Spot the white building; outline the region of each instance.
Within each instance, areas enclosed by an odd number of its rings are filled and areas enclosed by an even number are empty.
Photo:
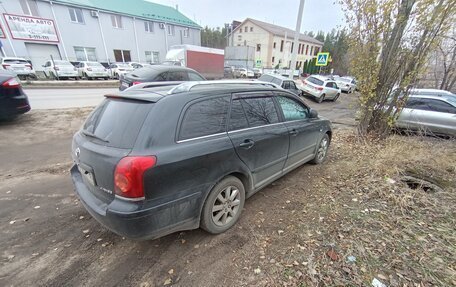
[[[104,63],[119,61],[123,62],[132,61],[158,63],[164,60],[168,48],[173,45],[184,44],[200,45],[200,26],[172,7],[165,6],[141,0],[1,0],[0,11],[0,37],[1,47],[0,56],[14,56],[26,58],[31,61],[35,69],[40,70],[42,64],[52,56],[56,59],[64,59],[74,62],[86,60],[97,61]]]
[[[275,68],[278,64],[280,68],[290,68],[291,62],[291,56],[294,49],[294,43],[293,43],[295,32],[291,29],[248,18],[235,28],[230,36],[230,46],[250,46],[255,48],[255,61],[260,60],[264,68]],[[297,67],[302,67],[305,61],[313,59],[322,48],[323,43],[313,38],[300,33],[299,39],[297,61]]]

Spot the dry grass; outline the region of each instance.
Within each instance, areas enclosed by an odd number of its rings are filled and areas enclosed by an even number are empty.
[[[244,268],[249,275],[240,277],[238,283],[242,285],[285,286],[370,286],[374,277],[390,286],[456,286],[456,236],[455,232],[456,220],[455,208],[456,202],[456,141],[424,137],[408,137],[395,135],[382,142],[359,142],[350,130],[335,135],[329,161],[321,166],[304,166],[266,190],[263,195],[291,201],[257,216],[262,227],[252,230],[258,248],[245,256],[245,265],[261,268],[262,274],[251,277],[251,268]],[[403,174],[411,174],[428,179],[442,187],[443,191],[431,193],[419,188],[413,189],[401,181]],[[331,259],[326,253],[332,249],[337,256]],[[348,262],[348,256],[356,256],[356,262]],[[283,230],[283,234],[278,234],[277,230]],[[267,216],[267,221],[260,220]]]

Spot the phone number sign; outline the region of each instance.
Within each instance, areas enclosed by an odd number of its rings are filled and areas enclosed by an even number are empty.
[[[35,17],[26,16],[9,14],[4,14],[4,17],[9,30],[13,39],[27,40],[31,41],[54,42],[59,42],[59,38],[56,30],[54,21],[50,19],[39,18]]]

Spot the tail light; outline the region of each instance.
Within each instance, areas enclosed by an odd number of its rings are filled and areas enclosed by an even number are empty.
[[[92,71],[92,68],[87,68],[87,71]]]
[[[54,69],[58,71],[59,69],[59,67],[55,66]]]
[[[4,69],[7,69],[11,66],[8,64],[4,64],[2,65]]]
[[[136,81],[131,84],[133,85],[137,85],[142,83],[140,82]]]
[[[323,87],[316,87],[316,90],[322,91],[323,89]]]
[[[8,80],[1,85],[4,88],[16,88],[20,86],[20,83],[14,78],[12,78]]]
[[[145,171],[155,166],[156,162],[156,157],[154,156],[136,157],[132,156],[128,156],[121,159],[117,165],[115,171],[114,176],[114,180],[115,194],[121,197],[132,200],[140,200],[144,199],[144,175]]]

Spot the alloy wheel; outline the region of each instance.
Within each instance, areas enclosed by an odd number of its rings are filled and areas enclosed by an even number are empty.
[[[215,225],[220,226],[224,226],[230,223],[236,216],[239,211],[239,208],[241,201],[240,193],[237,187],[233,186],[229,186],[220,191],[215,200],[212,207],[212,219]]]
[[[328,140],[327,138],[323,138],[320,143],[317,153],[317,157],[318,161],[322,161],[326,156],[328,148]]]

